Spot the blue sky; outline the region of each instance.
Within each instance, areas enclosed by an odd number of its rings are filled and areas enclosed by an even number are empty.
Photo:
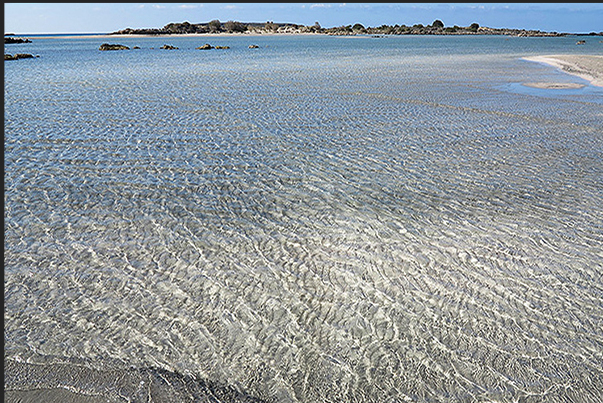
[[[603,3],[4,3],[5,19],[4,31],[19,34],[38,33],[109,33],[125,28],[159,28],[171,22],[188,21],[192,23],[207,22],[215,18],[224,22],[230,20],[246,22],[287,22],[308,25],[318,22],[324,27],[329,27],[360,23],[366,26],[392,25],[397,24],[413,25],[417,23],[427,25],[438,19],[444,22],[445,26],[467,26],[474,22],[493,28],[521,28],[576,33],[603,32]]]

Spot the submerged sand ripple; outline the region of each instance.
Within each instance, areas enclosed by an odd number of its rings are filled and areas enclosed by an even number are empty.
[[[536,98],[498,89],[525,76],[525,66],[499,51],[499,38],[484,38],[468,49],[468,40],[436,42],[436,38],[355,39],[316,37],[292,40],[273,37],[258,43],[263,52],[249,52],[246,38],[229,39],[232,51],[198,53],[198,40],[173,39],[178,53],[149,50],[163,44],[163,39],[134,40],[142,45],[140,54],[97,52],[100,40],[82,40],[31,66],[28,74],[6,64],[5,197],[5,392],[13,396],[4,401],[118,402],[211,402],[352,403],[477,401],[526,402],[603,401],[602,259],[603,243],[603,123],[595,94]],[[48,41],[49,55],[63,45]]]

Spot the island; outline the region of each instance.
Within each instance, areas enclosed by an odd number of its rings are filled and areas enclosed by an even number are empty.
[[[477,22],[465,27],[457,26],[445,26],[441,20],[435,20],[431,25],[415,24],[411,26],[403,25],[382,25],[378,27],[366,27],[359,23],[349,25],[327,28],[322,27],[318,22],[311,26],[289,23],[276,23],[269,21],[264,23],[231,21],[223,22],[215,19],[206,23],[191,23],[187,21],[179,23],[170,23],[161,28],[141,28],[135,29],[127,28],[108,34],[112,35],[156,35],[209,34],[304,34],[311,33],[331,35],[372,35],[376,36],[383,35],[504,35],[522,37],[554,37],[574,35],[603,36],[603,32],[593,32],[586,34],[579,34],[550,32],[535,30],[481,27]]]

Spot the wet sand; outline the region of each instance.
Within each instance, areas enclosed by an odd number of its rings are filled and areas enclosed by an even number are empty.
[[[524,57],[525,60],[547,64],[558,68],[567,73],[580,77],[589,81],[592,85],[596,86],[603,87],[603,56],[591,55],[547,55],[541,56]],[[523,85],[539,88],[548,88],[553,89],[566,88],[581,88],[583,85],[568,83],[527,83]]]
[[[558,83],[538,82],[532,83],[523,83],[522,85],[534,88],[547,89],[579,89],[585,87],[585,85],[576,83]]]
[[[21,391],[5,390],[4,401],[6,403],[37,403],[41,402],[48,403],[98,403],[117,402],[118,400],[110,400],[105,396],[90,396],[76,393],[66,389],[60,388],[48,389],[42,388],[40,389],[25,390]]]

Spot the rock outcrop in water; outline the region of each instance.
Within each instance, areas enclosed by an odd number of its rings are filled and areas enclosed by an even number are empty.
[[[111,44],[103,43],[99,48],[100,51],[119,50],[129,50],[130,48],[124,45],[116,44]]]
[[[164,44],[164,45],[160,47],[160,49],[175,50],[179,48],[171,45]]]
[[[37,57],[39,56],[34,56],[31,54],[23,54],[19,53],[14,55],[6,54],[4,56],[4,60],[13,60],[31,58]]]
[[[5,36],[4,39],[4,43],[7,44],[12,44],[27,43],[31,43],[31,40],[30,40],[26,38],[16,38]]]
[[[215,47],[207,43],[203,45],[196,48],[196,49],[201,50],[220,49],[230,49],[230,47],[228,46],[215,46]]]

